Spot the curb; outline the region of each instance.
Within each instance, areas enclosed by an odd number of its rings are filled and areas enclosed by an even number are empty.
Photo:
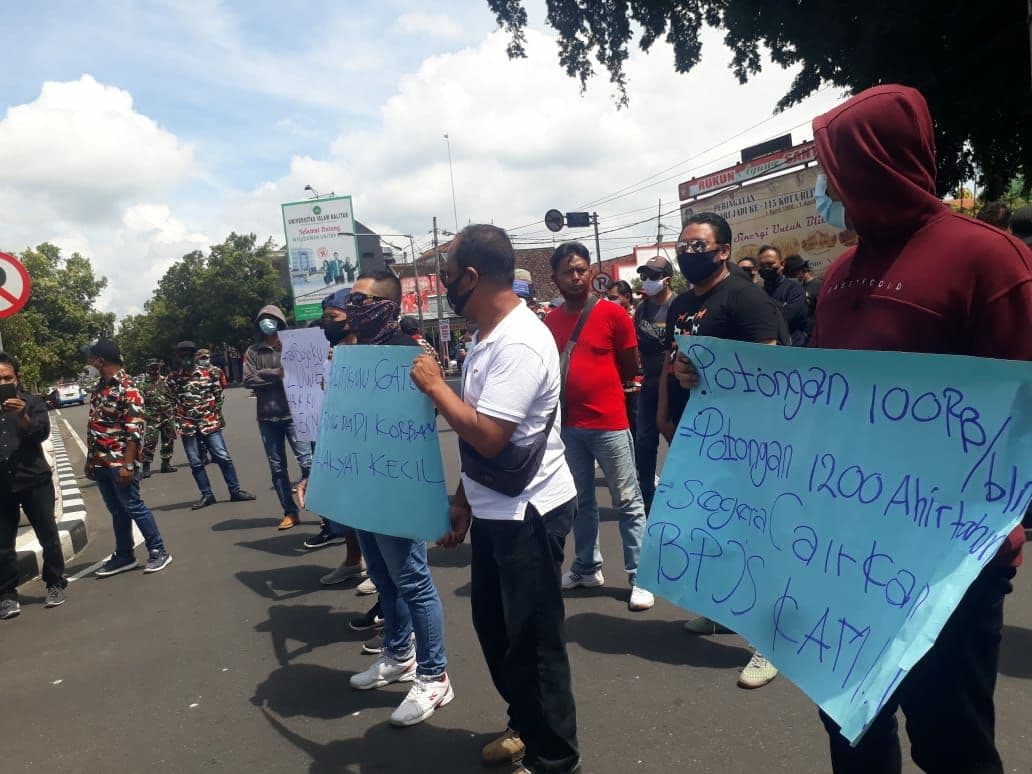
[[[56,494],[55,519],[66,563],[85,547],[88,539],[86,525],[86,510],[85,503],[63,441],[57,422],[52,422],[50,440],[54,455],[53,476]],[[18,585],[39,577],[42,569],[42,548],[30,526],[16,540],[16,559],[19,576]]]

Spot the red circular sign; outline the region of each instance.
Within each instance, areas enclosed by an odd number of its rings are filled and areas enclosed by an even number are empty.
[[[20,311],[28,301],[31,291],[31,281],[27,271],[21,262],[12,255],[0,252],[0,319],[9,317]]]

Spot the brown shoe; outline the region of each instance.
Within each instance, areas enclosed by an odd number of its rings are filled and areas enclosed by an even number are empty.
[[[285,514],[278,526],[278,530],[286,530],[300,524],[300,519],[298,514]]]
[[[482,755],[484,763],[491,766],[517,762],[522,760],[526,748],[518,733],[508,727],[503,735],[489,743],[483,748]]]

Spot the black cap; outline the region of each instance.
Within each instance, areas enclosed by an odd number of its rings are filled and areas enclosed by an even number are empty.
[[[800,271],[809,271],[810,267],[809,262],[804,259],[799,255],[794,254],[789,256],[785,260],[783,270],[785,275],[790,275]]]
[[[122,359],[120,351],[116,343],[109,339],[100,339],[92,344],[82,347],[80,351],[85,355],[102,359],[108,362],[122,364]]]
[[[183,350],[196,351],[198,348],[196,344],[192,341],[188,340],[184,340],[179,342],[176,346],[176,350],[179,351]]]

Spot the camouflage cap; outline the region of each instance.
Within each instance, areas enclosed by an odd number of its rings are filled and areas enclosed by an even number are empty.
[[[196,358],[211,357],[211,351],[205,348],[201,348],[196,351]]]

